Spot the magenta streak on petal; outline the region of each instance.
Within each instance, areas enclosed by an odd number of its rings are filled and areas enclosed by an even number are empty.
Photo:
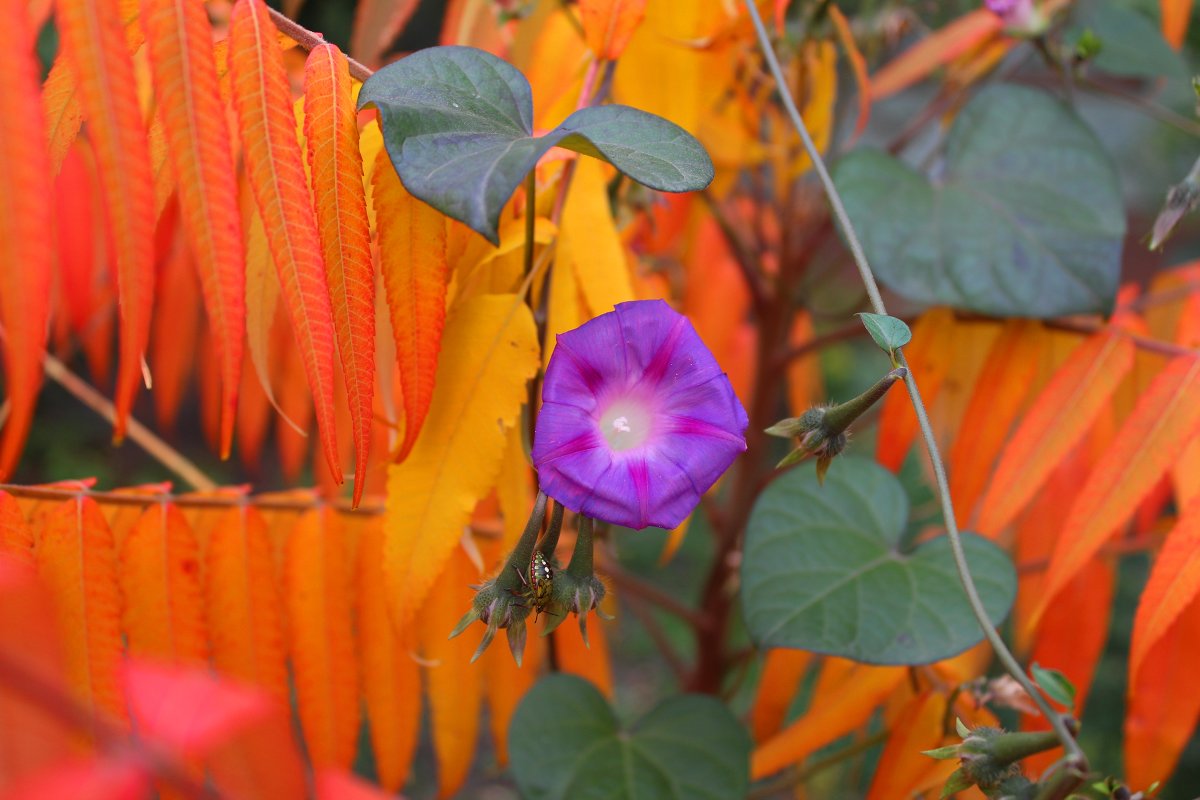
[[[565,457],[573,455],[603,446],[604,442],[602,438],[594,432],[586,432],[566,442],[551,450],[540,454],[540,462],[550,462]]]
[[[686,318],[680,316],[674,323],[651,360],[643,370],[643,376],[639,384],[657,385],[665,375],[678,346],[679,340],[686,330],[687,322]]]
[[[569,358],[576,369],[579,377],[583,380],[588,390],[594,394],[604,385],[605,381],[602,375],[589,363],[580,356],[570,349],[569,345],[561,334],[556,337],[556,345],[555,352],[561,351]]]
[[[674,433],[680,433],[703,436],[720,439],[739,446],[740,449],[745,449],[745,442],[744,438],[703,420],[677,415],[670,415],[665,418],[667,430]]]
[[[638,507],[638,527],[642,528],[650,524],[649,515],[650,482],[648,468],[644,457],[631,459],[627,464],[637,497]]]

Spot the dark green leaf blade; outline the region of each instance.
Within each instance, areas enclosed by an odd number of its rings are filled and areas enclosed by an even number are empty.
[[[523,179],[549,149],[557,145],[605,160],[635,180],[655,190],[677,192],[703,189],[713,178],[713,165],[702,145],[685,130],[658,116],[615,104],[577,110],[559,126],[541,137],[532,136],[533,103],[530,86],[522,74],[501,59],[475,48],[453,46],[425,49],[376,72],[363,86],[358,105],[374,104],[380,112],[386,150],[408,192],[449,216],[461,221],[496,244],[499,213]]]
[[[714,178],[714,166],[703,145],[684,129],[661,117],[626,106],[606,105],[577,110],[545,138],[555,140],[555,144],[607,161],[634,180],[652,189],[669,192],[697,191],[706,187]]]
[[[1126,221],[1115,169],[1096,137],[1073,112],[1043,92],[1016,86],[995,86],[982,90],[957,117],[947,142],[944,163],[935,183],[890,155],[868,150],[856,151],[837,163],[833,175],[879,280],[907,298],[927,303],[941,303],[998,316],[1052,317],[1063,314],[1109,312],[1115,296]]]
[[[592,684],[571,675],[551,675],[538,682],[523,698],[510,723],[510,757],[512,772],[522,797],[537,800],[604,798],[608,800],[719,800],[747,795],[751,741],[745,730],[724,705],[712,698],[694,695],[674,696],[652,710],[631,727],[622,729],[607,702]]]
[[[899,553],[898,546],[907,519],[908,501],[895,476],[873,462],[847,457],[834,462],[822,487],[812,472],[802,469],[783,475],[761,494],[748,524],[742,568],[742,604],[748,630],[759,647],[776,646],[810,650],[876,664],[929,664],[963,651],[983,639],[955,571],[948,541],[944,536],[921,544],[910,553]],[[1015,597],[1016,576],[1007,554],[986,540],[966,534],[964,544],[973,575],[990,617],[997,623],[1006,615]]]

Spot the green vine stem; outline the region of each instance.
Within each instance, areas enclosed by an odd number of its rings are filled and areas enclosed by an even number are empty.
[[[958,573],[972,610],[986,638],[1006,670],[1032,698],[1047,719],[1068,757],[1070,766],[1082,772],[1087,770],[1086,756],[1061,717],[1028,677],[993,626],[982,603],[967,563],[951,497],[945,468],[912,370],[908,368],[905,381],[932,465],[939,493],[944,520]],[[878,285],[833,181],[787,88],[787,83],[756,5],[752,0],[743,0],[753,23],[759,44],[790,120],[797,131],[817,173],[838,224],[850,249],[874,312],[883,315],[887,313]],[[909,367],[902,351],[896,350],[899,366]]]

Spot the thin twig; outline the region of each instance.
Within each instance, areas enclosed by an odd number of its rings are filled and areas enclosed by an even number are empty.
[[[273,8],[267,5],[267,9],[279,32],[294,40],[306,51],[311,52],[314,48],[327,43],[323,35],[305,28]],[[363,83],[373,74],[373,70],[347,55],[350,76]]]
[[[217,488],[217,484],[188,459],[135,419],[128,417],[126,435],[165,467],[197,490],[208,491]],[[47,353],[43,359],[45,374],[65,389],[84,404],[110,422],[116,422],[116,411],[114,405],[91,385],[74,373],[55,357]]]
[[[912,370],[908,368],[905,381],[931,461],[941,500],[944,520],[957,571],[972,610],[985,637],[1006,669],[1034,700],[1047,718],[1074,766],[1086,771],[1086,756],[1061,717],[1027,676],[994,627],[982,602],[967,563],[951,497],[946,472],[931,425]],[[848,244],[874,311],[882,316],[887,313],[879,288],[856,233],[822,157],[788,91],[786,81],[755,2],[745,0],[744,4],[754,25],[761,50],[777,85],[777,92],[811,159],[842,232]],[[898,364],[907,368],[908,364],[901,350],[896,349]]]

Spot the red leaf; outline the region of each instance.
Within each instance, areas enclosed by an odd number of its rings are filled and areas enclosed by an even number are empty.
[[[142,735],[189,758],[204,759],[219,744],[238,738],[242,732],[269,715],[282,713],[270,695],[215,676],[203,669],[170,667],[143,660],[133,660],[124,665],[124,683],[132,717]]]
[[[144,763],[132,758],[111,757],[107,758],[89,758],[52,765],[12,787],[3,796],[4,800],[54,800],[70,798],[70,800],[144,800],[150,787],[150,777]]]

